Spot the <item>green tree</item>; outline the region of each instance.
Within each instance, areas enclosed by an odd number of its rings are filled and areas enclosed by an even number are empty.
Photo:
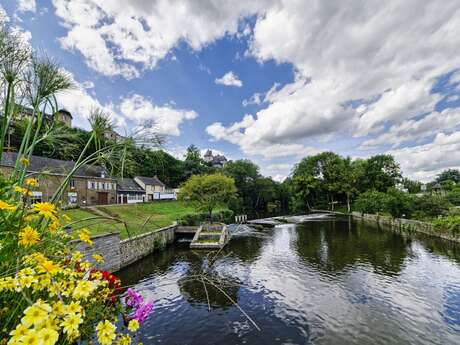
[[[447,169],[442,172],[436,177],[435,181],[439,183],[443,184],[449,181],[451,181],[455,183],[455,184],[460,183],[460,171],[456,169]]]
[[[401,177],[401,174],[399,164],[395,161],[393,156],[381,154],[373,156],[366,160],[363,165],[363,173],[361,183],[361,191],[376,190],[380,192],[386,192],[388,188],[395,186]]]
[[[193,176],[181,186],[179,194],[179,199],[185,201],[193,202],[199,210],[206,212],[209,214],[210,219],[212,219],[212,212],[217,206],[228,205],[231,199],[235,197],[237,190],[233,178],[227,176],[219,173],[214,174],[198,175]]]
[[[409,193],[415,194],[416,193],[420,193],[422,184],[421,182],[412,180],[408,178],[403,178],[401,182],[406,189],[407,189]]]

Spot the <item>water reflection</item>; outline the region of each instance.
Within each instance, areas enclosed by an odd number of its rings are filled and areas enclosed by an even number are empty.
[[[396,275],[400,273],[405,259],[409,252],[411,239],[400,235],[394,232],[371,226],[361,222],[349,222],[347,218],[329,221],[305,223],[298,226],[298,238],[296,249],[300,257],[310,264],[314,264],[319,270],[343,273],[357,263],[367,263],[373,266],[376,272],[387,275]]]
[[[285,225],[261,231],[246,229],[235,231],[235,237],[212,265],[206,252],[188,250],[187,245],[174,245],[131,266],[119,273],[125,284],[135,283],[137,289],[156,300],[156,308],[144,328],[141,337],[144,344],[350,344],[460,344],[460,287],[459,246],[448,242],[420,236],[408,236],[366,224],[349,222],[344,218],[308,222],[299,226]],[[207,284],[207,296],[201,280],[196,278],[203,276],[219,283],[228,296],[223,294],[211,284]],[[262,330],[258,331],[232,302],[237,302]],[[211,308],[208,312],[208,300]]]

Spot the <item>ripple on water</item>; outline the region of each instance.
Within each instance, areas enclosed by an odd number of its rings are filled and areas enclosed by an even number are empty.
[[[460,259],[454,256],[460,250],[444,249],[444,242],[406,237],[385,230],[328,218],[297,226],[285,225],[261,231],[243,227],[233,230],[234,236],[210,273],[228,283],[227,292],[261,328],[260,333],[234,304],[222,295],[210,290],[211,312],[208,311],[207,300],[200,284],[189,283],[190,278],[201,273],[206,264],[206,256],[202,253],[193,253],[185,247],[173,246],[122,272],[120,276],[136,283],[136,288],[155,300],[155,310],[143,329],[141,337],[145,344],[155,343],[172,344],[327,344],[460,344]]]

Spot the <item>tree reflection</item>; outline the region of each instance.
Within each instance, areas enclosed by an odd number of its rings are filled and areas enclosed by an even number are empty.
[[[350,222],[346,219],[340,219],[327,222],[310,222],[300,225],[298,229],[297,251],[300,257],[315,265],[320,270],[339,273],[359,261],[371,264],[377,273],[388,275],[398,275],[402,269],[404,261],[408,254],[411,240],[393,232],[370,226],[370,224]]]

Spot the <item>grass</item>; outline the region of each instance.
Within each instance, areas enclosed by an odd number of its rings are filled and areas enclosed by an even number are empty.
[[[107,219],[82,220],[92,217],[97,217],[98,215],[94,213],[89,209],[84,208],[61,211],[71,218],[71,222],[78,221],[82,221],[75,225],[75,227],[86,227],[91,231],[92,235],[97,235],[106,233],[119,232],[122,239],[134,236],[170,225],[175,221],[187,214],[198,213],[198,211],[191,205],[187,203],[176,201],[165,201],[161,202],[157,202],[141,204],[99,206],[96,208],[115,218],[120,219],[126,223],[127,228],[121,223]]]

